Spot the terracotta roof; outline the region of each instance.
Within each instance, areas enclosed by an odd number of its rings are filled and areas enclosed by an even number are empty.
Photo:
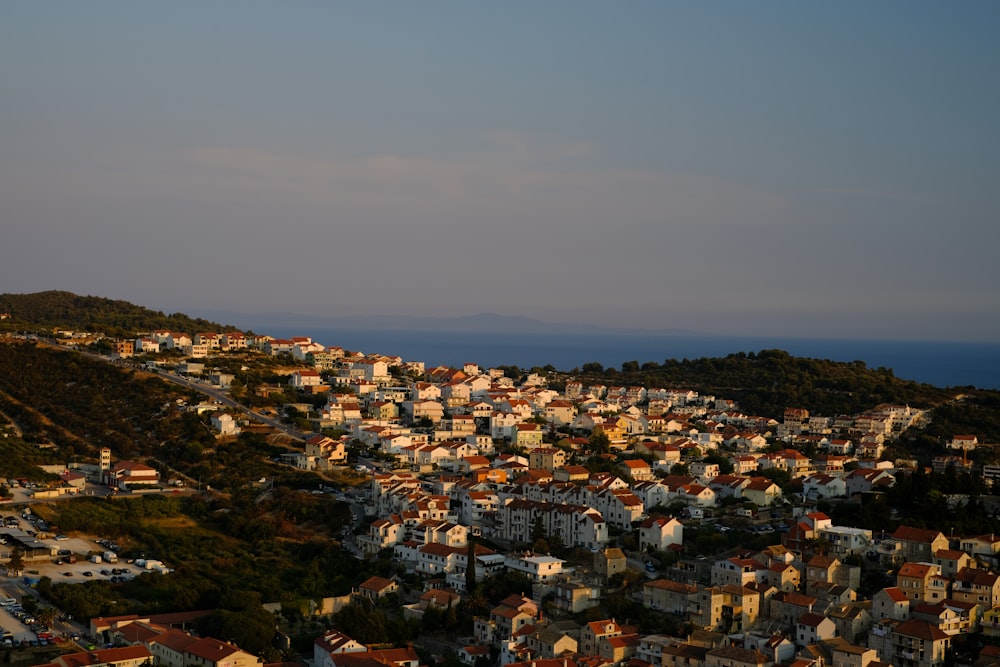
[[[372,576],[360,585],[359,588],[365,590],[369,590],[379,592],[395,584],[392,580],[391,580],[376,576]]]
[[[908,620],[896,626],[893,631],[896,634],[900,634],[924,640],[937,641],[947,639],[948,635],[927,621],[913,620]]]
[[[142,645],[81,652],[64,655],[58,658],[59,663],[68,667],[85,667],[91,665],[96,665],[129,661],[152,659],[152,655],[147,647]]]
[[[892,536],[895,539],[924,543],[928,544],[944,535],[940,531],[929,529],[923,529],[906,526],[899,526]]]

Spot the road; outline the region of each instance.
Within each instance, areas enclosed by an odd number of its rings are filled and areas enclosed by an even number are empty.
[[[202,381],[186,377],[167,371],[158,370],[154,373],[163,379],[183,387],[197,391],[225,406],[241,411],[251,418],[267,425],[297,440],[304,441],[308,434],[299,431],[275,418],[256,412],[237,402],[226,392]]]
[[[158,369],[136,369],[156,375],[165,380],[186,388],[197,391],[226,406],[240,411],[255,420],[265,424],[294,439],[304,441],[308,435],[274,418],[256,412],[232,399],[226,391],[201,381],[179,375],[176,373]],[[116,362],[103,355],[81,349],[75,349],[78,353],[103,362],[115,364]],[[67,349],[57,341],[49,339],[38,339],[43,342],[62,349]]]

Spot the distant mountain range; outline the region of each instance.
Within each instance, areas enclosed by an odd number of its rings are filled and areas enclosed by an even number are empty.
[[[681,329],[645,329],[601,326],[589,324],[548,322],[527,317],[485,313],[456,317],[429,317],[378,315],[364,316],[342,316],[281,312],[246,313],[221,310],[205,311],[194,317],[181,313],[165,314],[126,301],[53,290],[30,294],[0,294],[0,313],[9,313],[12,319],[4,323],[11,329],[26,325],[76,328],[87,331],[102,331],[110,335],[130,336],[141,330],[168,329],[193,333],[205,331],[222,331],[237,328],[247,331],[265,332],[271,326],[320,328],[334,330],[378,330],[395,331],[575,334],[692,335],[707,335],[700,332]]]
[[[431,317],[378,315],[335,317],[297,313],[266,312],[254,314],[219,311],[204,314],[241,327],[262,330],[274,325],[353,330],[391,330],[514,333],[562,333],[660,335],[705,335],[700,332],[681,329],[662,329],[656,330],[598,326],[589,324],[547,322],[527,317],[485,313],[456,317]]]

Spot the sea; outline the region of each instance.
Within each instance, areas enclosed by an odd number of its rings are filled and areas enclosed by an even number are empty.
[[[473,362],[481,367],[514,366],[525,369],[550,365],[560,371],[569,371],[591,361],[618,368],[626,361],[653,362],[726,356],[733,353],[780,349],[794,356],[847,362],[862,361],[870,368],[888,367],[899,378],[944,387],[975,387],[985,389],[1000,389],[1000,343],[745,337],[679,334],[672,335],[515,333],[493,333],[458,331],[429,331],[337,329],[304,326],[272,327],[253,330],[276,337],[308,336],[324,345],[342,347],[347,350],[400,356],[407,361],[422,361],[429,367],[440,365],[453,367]]]

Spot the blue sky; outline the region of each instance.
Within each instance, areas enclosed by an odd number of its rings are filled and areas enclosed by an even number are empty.
[[[383,314],[453,316],[490,312],[558,321],[750,335],[1000,340],[1000,39],[1000,5],[994,2],[682,3],[658,2],[181,2],[5,2],[0,10],[0,293],[61,289],[128,300],[167,312],[295,312],[331,315]]]

